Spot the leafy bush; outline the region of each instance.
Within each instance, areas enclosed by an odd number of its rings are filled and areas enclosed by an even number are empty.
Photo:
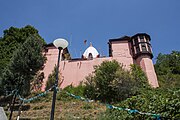
[[[178,87],[180,86],[180,61],[179,63],[180,59],[180,51],[173,51],[169,54],[162,54],[160,53],[157,58],[156,65],[155,63],[155,68],[158,78],[160,86],[161,87],[167,88]]]
[[[122,65],[117,62],[118,61],[112,60],[114,61],[105,61],[101,64],[95,67],[94,75],[92,74],[91,74],[87,77],[86,78],[86,83],[85,81],[86,86],[85,91],[85,95],[89,98],[103,101],[104,102],[115,102],[120,101],[137,94],[140,88],[147,88],[148,85],[146,76],[139,66],[133,65],[131,67],[131,72],[124,69]]]
[[[144,72],[141,68],[140,66],[133,64],[131,66],[131,74],[133,78],[134,82],[135,80],[136,87],[138,87],[138,89],[143,88],[148,88],[151,86],[148,84],[148,80]]]
[[[32,81],[31,82],[31,91],[38,91],[36,92],[41,91],[43,81],[44,77],[44,72],[38,72],[34,77]]]
[[[179,100],[180,94],[180,89],[175,89],[177,90],[171,89],[159,89],[153,90],[149,89],[141,93],[140,95],[134,96],[125,100],[126,101],[121,102],[115,106],[119,106],[124,108],[135,109],[139,111],[144,112],[158,114],[160,115],[162,120],[173,119],[180,119],[180,98]],[[139,120],[143,119],[150,120],[155,119],[155,116],[142,115],[137,113],[131,113],[131,114],[126,111],[121,110],[123,111],[118,110],[108,109],[105,114],[101,115],[100,118],[103,119],[121,119],[126,120],[124,119],[133,120]]]
[[[53,71],[52,72],[48,77],[48,79],[46,83],[46,86],[45,90],[47,90],[51,88],[55,83],[56,77],[56,71],[57,67],[55,66]]]
[[[81,82],[79,85],[75,87],[71,85],[68,86],[63,89],[63,91],[71,93],[76,95],[83,96],[84,94],[85,86],[81,85],[83,84]]]

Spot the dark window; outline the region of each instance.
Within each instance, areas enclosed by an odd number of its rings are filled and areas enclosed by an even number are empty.
[[[147,51],[146,46],[144,43],[142,45],[141,43],[142,51]]]
[[[140,37],[139,35],[140,39],[144,39],[144,36],[141,35]]]
[[[134,50],[132,46],[131,49],[134,54]]]
[[[138,45],[138,38],[136,37],[135,39],[134,37],[135,45]]]
[[[146,42],[149,43],[149,39],[146,39]]]
[[[45,49],[46,54],[48,51],[48,49]]]
[[[110,43],[109,44],[109,57],[112,57],[112,47]]]
[[[93,59],[92,53],[89,53],[88,58],[89,59]]]
[[[140,38],[140,42],[145,42],[144,37],[145,36],[139,36]]]
[[[145,42],[145,40],[144,39],[140,39],[140,42]]]
[[[133,45],[135,45],[134,38],[131,43]]]
[[[147,37],[145,37],[147,42],[149,43],[149,37],[145,36]]]
[[[139,53],[140,51],[140,50],[139,46],[136,46],[136,53]]]
[[[151,48],[150,44],[149,46],[148,44],[148,50],[151,54],[152,53]]]

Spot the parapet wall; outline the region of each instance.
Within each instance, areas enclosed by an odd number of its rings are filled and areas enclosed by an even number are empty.
[[[67,86],[73,84],[71,85],[77,86],[80,82],[84,80],[86,76],[87,76],[94,71],[94,67],[95,65],[99,65],[104,61],[106,61],[117,60],[120,64],[121,62],[126,69],[130,69],[130,64],[133,64],[133,60],[132,57],[128,56],[124,55],[126,56],[116,57],[106,57],[96,58],[89,60],[82,60],[84,59],[76,60],[65,60],[60,62],[60,66],[59,70],[61,75],[61,78],[64,79],[62,84],[61,87],[62,88],[66,87]],[[42,90],[45,90],[45,86],[48,79],[49,74],[51,74],[53,70],[55,65],[57,64],[58,54],[58,49],[54,48],[55,49],[49,49],[47,54],[46,52],[46,54],[47,60],[45,64],[45,66],[42,72],[44,72],[44,77],[43,83]]]
[[[61,86],[63,88],[67,86],[68,85],[72,84],[73,86],[77,86],[80,82],[84,80],[86,76],[87,76],[94,71],[94,66],[97,65],[101,64],[101,63],[106,60],[108,61],[113,59],[110,57],[108,58],[97,58],[90,60],[86,60],[70,61],[61,61],[60,68],[60,70],[62,77],[64,80]]]

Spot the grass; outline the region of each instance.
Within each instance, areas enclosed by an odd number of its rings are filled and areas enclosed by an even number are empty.
[[[95,102],[90,103],[72,98],[58,92],[56,101],[55,112],[55,120],[81,120],[79,119],[87,120],[91,120],[98,119],[98,116],[106,111],[106,107],[102,105]],[[24,104],[24,106],[30,106],[28,110],[23,110],[20,116],[20,120],[49,120],[50,117],[51,107],[52,92],[51,92],[47,95],[29,103]],[[16,120],[18,113],[17,109],[16,111],[13,112],[13,120]],[[7,115],[8,115],[11,113],[8,111],[6,111]]]

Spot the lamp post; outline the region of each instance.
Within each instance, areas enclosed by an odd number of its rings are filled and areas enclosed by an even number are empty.
[[[51,111],[51,115],[50,120],[54,120],[54,116],[55,106],[56,96],[57,90],[56,89],[58,86],[58,78],[59,80],[58,76],[59,70],[59,66],[61,54],[61,50],[67,47],[68,46],[68,42],[64,39],[60,38],[55,40],[54,39],[53,45],[54,43],[54,46],[58,48],[58,58],[56,72],[56,78],[54,88],[53,95],[52,106]]]

